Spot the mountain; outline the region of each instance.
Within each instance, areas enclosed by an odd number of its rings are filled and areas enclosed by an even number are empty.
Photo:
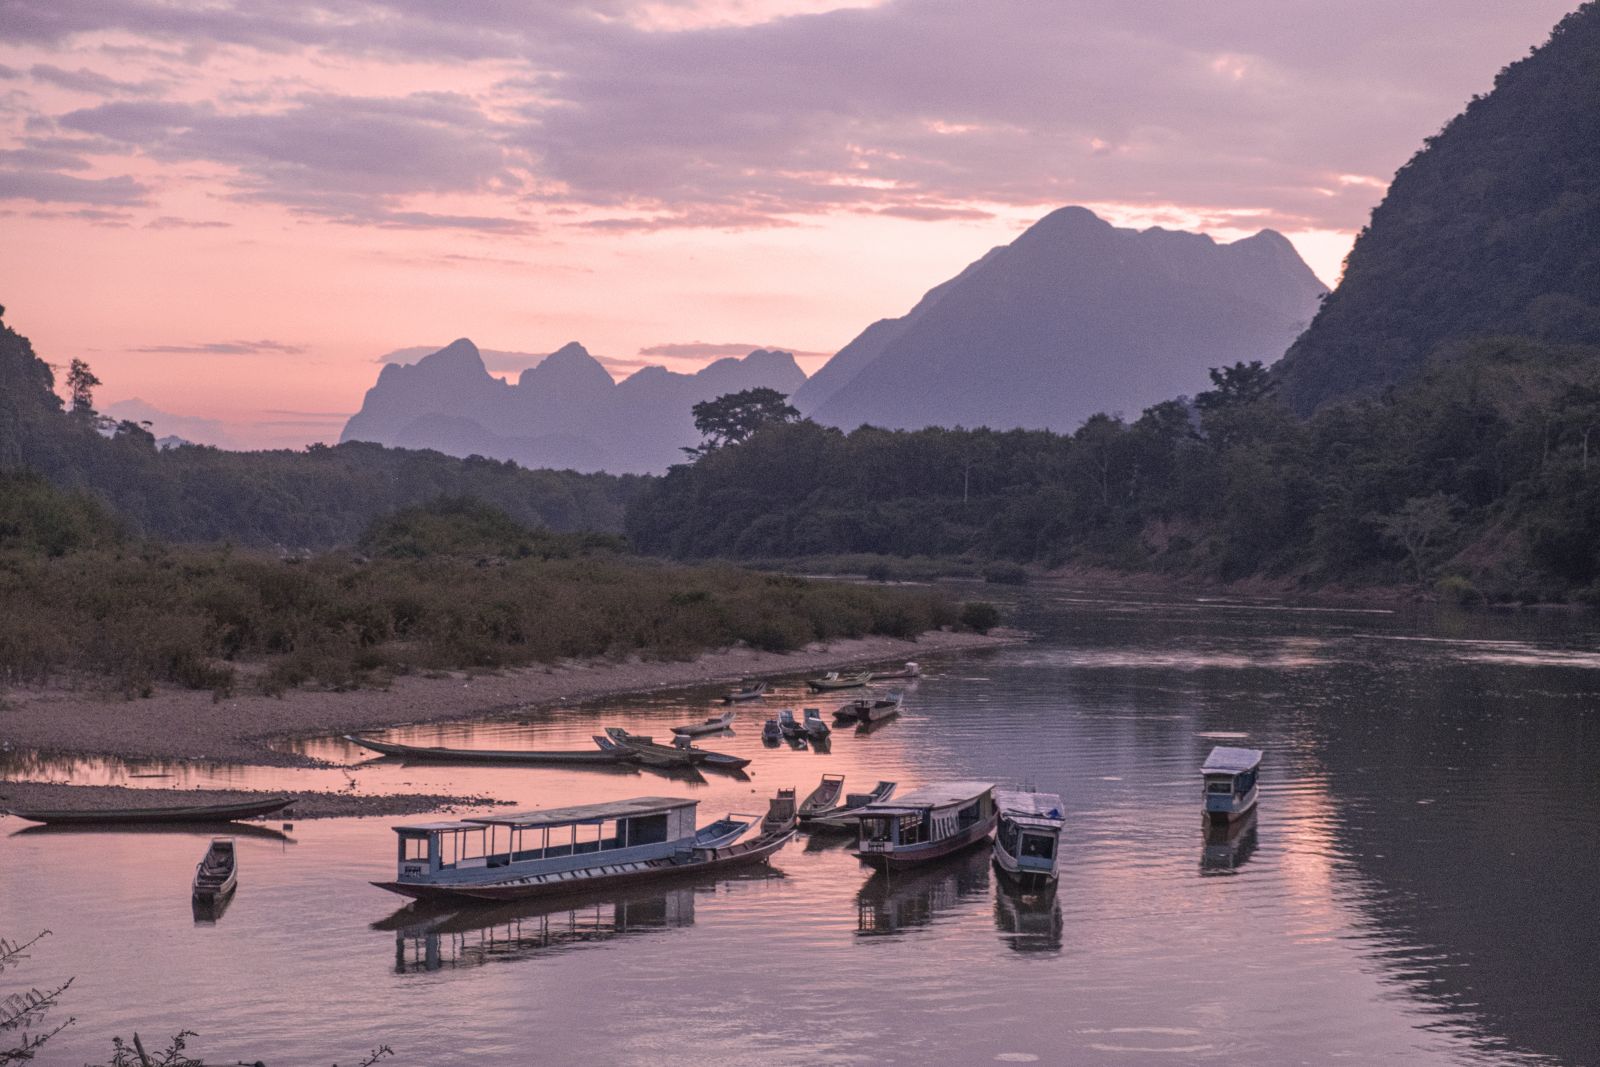
[[[480,351],[468,339],[461,339],[410,364],[388,363],[341,435],[341,441],[370,441],[401,447],[513,460],[526,467],[631,473],[659,472],[682,458],[679,448],[699,443],[690,411],[695,402],[763,385],[791,394],[805,377],[789,353],[757,350],[740,359],[719,359],[694,374],[675,373],[658,366],[645,367],[618,384],[581,344],[570,342],[522,372],[514,385],[489,374]]]
[[[1208,387],[1207,368],[1246,360],[1275,361],[1311,318],[1325,289],[1284,237],[1270,230],[1226,245],[1205,236],[1156,228],[1142,231],[1114,227],[1082,207],[1065,207],[1046,216],[1010,244],[993,250],[929,293],[904,318],[876,321],[834,357],[795,396],[796,407],[822,423],[848,428],[866,423],[893,428],[952,425],[1071,430],[1096,411],[1136,413],[1148,405]]]
[[[1474,337],[1517,335],[1558,343],[1600,344],[1600,5],[1588,3],[1558,24],[1547,43],[1500,73],[1490,94],[1476,98],[1402,168],[1349,254],[1344,279],[1279,367],[1282,396],[1303,412],[1335,399],[1371,394],[1413,375],[1432,357],[1463,350],[1457,342]]]

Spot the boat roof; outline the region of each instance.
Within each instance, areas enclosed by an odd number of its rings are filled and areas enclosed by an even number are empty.
[[[969,801],[993,789],[993,783],[980,781],[952,781],[940,783],[932,783],[907,793],[896,796],[893,800],[869,805],[864,811],[878,813],[910,812],[930,807],[940,807]]]
[[[1212,749],[1201,769],[1201,774],[1238,774],[1251,770],[1262,761],[1264,754],[1262,750],[1221,746]]]
[[[1058,794],[997,790],[995,796],[997,807],[1007,815],[1054,823],[1063,822],[1065,807],[1062,799]]]
[[[506,826],[526,829],[624,818],[664,812],[680,808],[697,806],[698,801],[690,799],[649,796],[602,803],[545,809],[470,818],[466,820],[417,824],[395,827],[396,831],[425,831],[486,828],[490,826]]]

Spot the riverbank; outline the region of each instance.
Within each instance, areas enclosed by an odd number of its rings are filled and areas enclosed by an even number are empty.
[[[939,654],[996,648],[1026,640],[1020,632],[999,630],[988,635],[935,630],[913,640],[878,637],[839,639],[787,653],[764,652],[741,646],[679,661],[585,661],[480,674],[405,675],[383,688],[339,692],[296,689],[277,697],[248,693],[217,700],[209,692],[157,687],[150,697],[130,700],[90,690],[53,687],[9,690],[0,703],[0,745],[58,755],[107,755],[127,758],[198,759],[289,766],[312,766],[309,759],[268,746],[271,739],[357,732],[401,724],[461,719],[669,689],[728,684],[743,678],[806,673],[854,665],[895,664]]]
[[[510,803],[489,797],[415,793],[361,795],[349,792],[216,790],[212,789],[139,789],[117,786],[85,786],[53,783],[0,781],[0,812],[12,810],[48,810],[101,811],[115,808],[185,806],[248,802],[269,797],[293,797],[294,805],[263,820],[269,824],[291,820],[359,816],[391,816],[438,812],[446,813]]]

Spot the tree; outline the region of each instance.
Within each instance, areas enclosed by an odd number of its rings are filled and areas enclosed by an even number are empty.
[[[1203,413],[1252,404],[1272,394],[1277,387],[1277,382],[1259,360],[1250,363],[1238,362],[1228,367],[1210,369],[1208,375],[1215,388],[1195,396],[1195,406]]]
[[[1369,516],[1369,520],[1386,539],[1398,544],[1406,550],[1419,582],[1426,581],[1426,555],[1430,548],[1450,535],[1458,526],[1454,513],[1458,503],[1441,491],[1430,495],[1408,498],[1398,511],[1390,514]]]
[[[71,362],[67,380],[71,403],[71,409],[74,414],[89,416],[94,414],[93,405],[93,390],[103,383],[92,372],[88,364],[81,359],[75,358]]]
[[[724,446],[744,442],[763,426],[798,421],[799,411],[788,404],[785,395],[772,388],[760,387],[722,396],[695,404],[692,409],[695,427],[705,439],[700,446],[682,449],[692,456],[704,455]]]

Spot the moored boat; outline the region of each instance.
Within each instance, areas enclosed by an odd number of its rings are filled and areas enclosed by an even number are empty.
[[[696,801],[676,798],[642,797],[614,802],[394,827],[399,847],[397,879],[373,884],[386,890],[423,900],[456,898],[510,900],[571,892],[764,861],[794,836],[793,826],[772,829],[742,842],[736,839],[747,830],[755,817],[728,817],[697,831],[695,824]]]
[[[872,681],[907,679],[914,679],[920,677],[921,673],[919,663],[908,661],[900,669],[893,671],[871,671],[870,676]]]
[[[736,712],[729,710],[721,715],[705,719],[701,723],[672,727],[671,732],[676,735],[683,736],[700,736],[724,731],[731,728],[735,718]]]
[[[597,735],[594,739],[602,751],[613,751],[618,747],[634,754],[643,762],[652,766],[690,766],[705,765],[728,769],[739,769],[747,765],[750,760],[695,747],[687,736],[676,736],[672,745],[656,743],[651,736],[631,734],[621,728],[608,726],[605,730],[606,742]]]
[[[776,745],[780,743],[783,736],[781,727],[777,719],[770,718],[765,721],[762,731],[763,744]]]
[[[743,683],[737,688],[726,693],[723,698],[724,703],[734,703],[754,700],[763,696],[768,688],[768,683],[764,681],[748,681]]]
[[[782,735],[785,739],[792,740],[805,736],[804,728],[794,715],[792,709],[782,709],[779,714],[777,721]]]
[[[1218,746],[1212,749],[1201,769],[1203,780],[1203,810],[1205,818],[1212,823],[1223,823],[1242,818],[1255,807],[1258,799],[1258,772],[1264,753],[1260,750]]]
[[[576,764],[605,764],[631,761],[634,757],[624,749],[595,751],[585,750],[513,750],[453,749],[435,746],[416,746],[380,741],[356,735],[345,735],[344,740],[387,756],[399,757],[415,761],[448,762],[517,763],[543,765]]]
[[[799,817],[803,822],[822,813],[833,809],[843,788],[845,776],[837,774],[824,774],[819,784],[800,804],[798,810]]]
[[[836,724],[857,723],[863,725],[868,725],[899,714],[903,701],[903,692],[895,691],[882,698],[865,697],[859,698],[837,709],[833,716]]]
[[[813,691],[829,691],[863,687],[871,682],[872,676],[869,672],[862,672],[851,675],[843,675],[837,671],[831,671],[819,678],[808,679],[806,683]]]
[[[779,789],[776,794],[769,802],[769,809],[761,824],[760,830],[763,835],[795,830],[798,822],[798,812],[795,798],[796,792],[793,787]]]
[[[237,860],[233,838],[214,838],[203,859],[197,866],[192,885],[192,894],[194,901],[213,902],[233,892],[237,886]]]
[[[282,810],[295,802],[292,797],[274,796],[258,800],[223,804],[129,808],[92,810],[10,810],[10,814],[25,820],[54,825],[182,823],[226,822],[269,814]]]
[[[871,792],[863,794],[847,794],[843,802],[835,807],[802,817],[801,824],[812,831],[843,831],[854,832],[859,828],[857,818],[861,811],[871,805],[888,801],[895,792],[896,782],[880,780]]]
[[[996,833],[993,846],[993,859],[1000,872],[1025,889],[1039,889],[1055,884],[1059,873],[1059,839],[1064,823],[1064,805],[1060,796],[1055,794],[996,790],[995,801],[998,813]]]
[[[820,709],[816,708],[805,708],[803,714],[802,729],[808,738],[814,741],[825,741],[831,734],[831,728],[822,719]]]
[[[928,785],[892,801],[870,804],[858,814],[859,832],[856,857],[879,867],[901,867],[940,858],[984,840],[994,829],[996,817],[992,782],[956,781]]]

